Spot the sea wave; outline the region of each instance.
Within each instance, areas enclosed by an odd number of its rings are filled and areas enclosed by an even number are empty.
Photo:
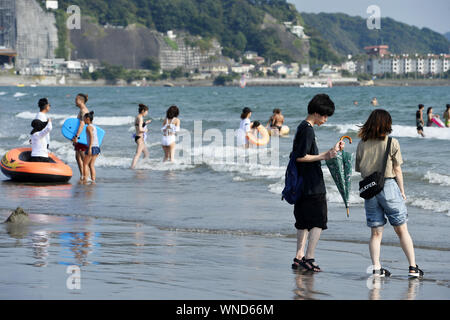
[[[0,92],[0,96],[6,95],[8,93],[6,92]]]
[[[134,122],[134,117],[130,116],[100,116],[94,118],[94,124],[101,126],[119,126],[128,125]],[[63,114],[56,114],[50,113],[49,116],[52,119],[62,120],[58,124],[62,125],[66,119],[73,117],[75,115]],[[33,113],[34,112],[24,111],[16,115],[17,118],[26,119],[30,120],[35,119],[37,112]]]
[[[429,199],[427,198],[413,197],[415,198],[409,199],[407,200],[407,204],[420,208],[438,213],[445,213],[450,216],[450,201]]]
[[[427,181],[432,184],[438,184],[442,186],[450,186],[450,176],[442,174],[436,173],[429,171],[428,171],[423,178],[423,180]]]
[[[14,94],[13,97],[16,98],[22,97],[28,95],[27,93],[22,93],[18,92]]]
[[[397,137],[423,138],[417,133],[417,128],[414,126],[392,125],[392,136]],[[450,129],[446,128],[430,127],[425,127],[424,130],[425,138],[430,138],[444,140],[450,140]],[[362,125],[362,122],[357,124],[325,124],[324,127],[329,127],[333,129],[340,134],[346,134],[357,133]]]

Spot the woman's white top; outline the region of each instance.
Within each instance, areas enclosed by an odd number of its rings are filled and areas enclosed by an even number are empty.
[[[41,131],[34,133],[31,137],[32,152],[31,156],[34,157],[48,157],[47,141],[47,137],[50,132],[52,129],[52,123],[48,122],[47,126]]]
[[[87,125],[90,126],[93,128],[92,137],[92,147],[99,147],[97,132],[97,128],[91,124]],[[89,134],[87,134],[87,138],[88,146],[90,145],[90,138]]]
[[[248,132],[251,130],[250,126],[251,122],[250,119],[246,118],[246,119],[241,120],[239,129],[237,133],[237,145],[240,146],[248,144],[247,133]]]
[[[42,112],[39,112],[35,117],[35,119],[39,120],[43,122],[47,122],[48,120],[47,114]],[[50,144],[50,133],[48,133],[46,137],[47,141],[47,144]]]

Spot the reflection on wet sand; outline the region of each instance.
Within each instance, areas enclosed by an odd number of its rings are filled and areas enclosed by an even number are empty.
[[[294,300],[316,300],[315,294],[322,294],[319,292],[314,291],[314,274],[309,271],[297,271],[295,279],[297,288],[292,291],[295,293]]]
[[[69,184],[39,184],[23,183],[21,184],[9,181],[3,181],[2,184],[7,184],[13,186],[12,188],[4,188],[7,197],[13,199],[18,199],[25,198],[29,199],[40,198],[70,198],[72,195],[71,190],[73,185]]]
[[[368,278],[366,282],[369,289],[369,294],[368,296],[369,300],[379,300],[383,299],[382,295],[382,291],[387,284],[389,283],[390,279],[383,277],[374,277],[373,275]],[[421,280],[416,278],[410,278],[405,281],[405,285],[407,284],[406,292],[398,299],[407,300],[415,300],[417,296],[421,283]]]

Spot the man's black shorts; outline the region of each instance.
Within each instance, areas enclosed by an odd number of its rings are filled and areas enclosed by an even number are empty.
[[[325,230],[327,229],[327,209],[326,194],[319,194],[315,195],[302,196],[295,204],[294,207],[295,224],[295,228],[299,230],[310,230],[316,227]]]

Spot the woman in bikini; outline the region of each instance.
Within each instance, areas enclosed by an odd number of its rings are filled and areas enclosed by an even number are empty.
[[[180,120],[177,118],[179,114],[179,108],[173,105],[167,110],[166,114],[166,118],[163,123],[161,130],[162,134],[163,134],[162,139],[162,147],[165,154],[163,162],[168,161],[174,162],[174,157],[176,142],[175,143],[176,138],[176,134],[180,129]]]
[[[147,147],[145,143],[146,138],[146,134],[149,129],[145,127],[152,121],[150,120],[144,121],[144,117],[148,115],[149,108],[143,104],[139,104],[139,110],[138,108],[139,113],[135,120],[135,129],[136,131],[134,136],[135,142],[137,145],[136,153],[133,159],[132,163],[131,168],[134,169],[142,153],[144,153],[144,159],[148,158],[149,154]]]

